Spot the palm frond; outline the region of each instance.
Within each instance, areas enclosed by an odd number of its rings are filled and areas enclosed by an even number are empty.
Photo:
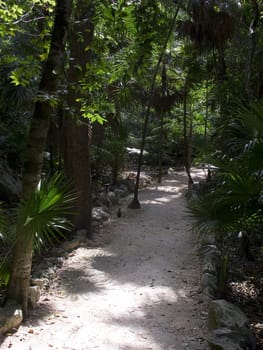
[[[37,190],[33,192],[29,199],[21,203],[18,216],[18,222],[25,235],[25,239],[33,236],[35,240],[35,248],[39,249],[44,246],[58,239],[59,236],[63,236],[63,231],[72,229],[72,225],[67,216],[72,215],[73,208],[73,204],[76,198],[76,196],[70,189],[69,185],[62,182],[62,176],[59,174],[54,176],[48,181],[43,181],[39,186]]]
[[[219,131],[223,136],[222,143],[223,141],[223,147],[227,153],[229,150],[231,154],[240,154],[244,152],[248,152],[254,148],[256,144],[263,142],[263,106],[262,102],[255,103],[249,106],[245,106],[241,105],[237,102],[235,106],[229,112],[233,115],[227,120],[219,127]]]
[[[213,194],[209,194],[202,197],[198,197],[188,205],[188,213],[189,217],[193,220],[193,228],[199,237],[206,235],[215,234],[221,236],[228,232],[231,232],[238,217],[237,213],[233,210],[229,210],[229,207],[224,202],[216,200]]]

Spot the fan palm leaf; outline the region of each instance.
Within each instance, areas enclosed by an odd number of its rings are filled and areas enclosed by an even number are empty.
[[[237,104],[231,111],[232,113],[232,117],[225,121],[219,129],[220,134],[223,135],[222,142],[223,140],[224,150],[227,152],[235,155],[252,150],[258,144],[263,143],[263,105],[261,101],[256,103],[252,104],[248,107]]]
[[[213,234],[221,236],[227,232],[231,232],[233,229],[235,221],[239,217],[235,211],[236,210],[230,210],[228,205],[222,201],[216,199],[213,194],[208,194],[198,198],[191,202],[188,206],[188,213],[190,217],[193,221],[193,228],[198,236]]]
[[[209,189],[201,196],[192,201],[189,205],[189,212],[194,222],[194,228],[198,235],[215,233],[220,236],[233,232],[237,232],[241,230],[254,227],[262,223],[262,213],[259,202],[263,187],[263,175],[253,172],[249,172],[247,166],[237,161],[222,160],[215,163],[221,165]]]
[[[22,202],[19,209],[18,219],[18,223],[25,233],[25,239],[34,236],[35,248],[39,249],[44,246],[58,239],[58,235],[63,236],[63,231],[72,229],[72,224],[68,218],[72,213],[73,204],[76,198],[74,193],[70,189],[68,184],[62,184],[62,175],[55,175],[48,181],[43,181],[27,200],[23,201]]]

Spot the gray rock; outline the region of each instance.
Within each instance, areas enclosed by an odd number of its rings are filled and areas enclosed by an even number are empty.
[[[129,192],[134,192],[135,188],[135,181],[131,179],[127,178],[127,179],[122,180],[122,183],[125,185]]]
[[[99,207],[97,208],[93,208],[92,211],[92,220],[97,221],[105,221],[109,220],[109,214],[103,210],[104,209]]]
[[[111,210],[105,205],[104,205],[100,199],[96,198],[93,202],[93,206],[94,208],[101,207],[105,212],[109,212]]]
[[[104,195],[99,197],[99,201],[103,206],[104,207],[108,210],[111,210],[112,208],[113,203],[112,202],[109,196],[108,195]]]
[[[29,305],[33,308],[35,308],[36,307],[41,295],[41,291],[39,286],[38,285],[34,285],[29,287]]]
[[[210,302],[209,306],[208,315],[208,329],[211,331],[220,328],[236,329],[236,327],[240,328],[248,326],[248,320],[245,314],[235,305],[230,303],[223,299],[218,299],[220,300],[215,300]]]
[[[51,251],[51,254],[58,257],[63,256],[65,254],[65,250],[63,248],[57,247],[53,247]]]
[[[82,229],[77,231],[76,230],[75,237],[80,240],[81,243],[84,243],[86,240],[87,235],[87,231],[86,229]]]
[[[210,302],[208,314],[208,328],[210,332],[209,345],[211,350],[256,350],[256,343],[255,338],[252,332],[248,327],[248,320],[245,314],[236,306],[230,303],[225,300],[221,299]]]
[[[225,350],[256,350],[256,343],[255,339],[252,334],[248,328],[232,330],[227,328],[220,328],[213,331],[211,337],[207,340],[211,350],[216,350],[220,349]]]
[[[215,274],[204,272],[201,277],[201,284],[203,293],[207,295],[211,298],[213,299],[216,297],[217,293],[218,286],[217,285],[217,278]]]
[[[208,234],[210,235],[206,235],[202,237],[202,243],[204,246],[208,246],[211,245],[217,247],[215,246],[216,242],[215,234]]]
[[[210,338],[212,339],[208,339],[208,343],[210,350],[242,350],[242,349],[238,344],[234,343],[228,339],[226,338],[219,339],[215,338]]]
[[[203,245],[201,249],[201,254],[202,252],[203,259],[208,259],[214,261],[218,263],[220,260],[222,255],[219,249],[214,245]]]
[[[57,262],[57,257],[46,257],[48,258],[44,258],[44,260],[47,266],[49,267],[54,266]]]
[[[124,184],[121,184],[119,187],[120,190],[124,191],[126,197],[129,193],[128,187]]]
[[[218,248],[214,243],[214,239],[213,235],[209,235],[211,236],[206,236],[202,238],[201,246],[200,251],[202,262],[201,282],[202,290],[203,294],[210,299],[216,299],[218,292],[218,285],[219,273],[221,265],[221,252]]]
[[[93,232],[98,232],[100,228],[100,224],[101,225],[99,221],[92,221],[91,226],[92,233]]]
[[[22,311],[21,306],[17,304],[14,302],[8,302],[4,307],[0,308],[0,335],[18,328],[22,322],[23,320],[23,315]]]
[[[60,267],[63,265],[65,258],[63,257],[57,257],[57,263],[56,264]]]
[[[41,276],[40,271],[44,270],[48,267],[47,266],[45,262],[40,262],[42,263],[38,264],[37,268],[34,269],[37,276]]]
[[[218,270],[216,265],[215,262],[209,259],[205,259],[203,262],[202,269],[203,273],[207,273],[211,274],[215,276],[217,275],[217,272]]]
[[[45,287],[49,283],[48,279],[44,278],[32,278],[30,282],[32,286],[37,286],[41,289]]]
[[[81,245],[81,239],[78,237],[77,237],[72,240],[63,242],[62,247],[65,251],[71,251],[77,248]]]
[[[55,278],[56,274],[56,267],[51,268],[50,266],[47,270],[43,271],[43,276],[49,279],[51,279]]]
[[[208,298],[208,302],[210,302],[210,300],[212,300],[216,299],[217,295],[217,288],[214,287],[210,285],[206,285],[208,286],[202,287],[202,292],[204,295],[204,296]]]
[[[108,193],[108,197],[111,201],[113,205],[117,205],[120,204],[120,196],[115,194],[113,191],[109,191]]]
[[[119,198],[124,198],[126,196],[126,192],[124,190],[117,188],[119,189],[115,189],[114,191],[115,195],[121,197]]]

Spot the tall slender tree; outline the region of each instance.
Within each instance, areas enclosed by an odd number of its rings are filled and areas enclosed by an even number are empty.
[[[48,58],[44,67],[38,91],[38,99],[35,105],[34,112],[32,117],[25,157],[22,180],[22,200],[26,200],[36,188],[40,180],[47,135],[52,111],[50,100],[55,96],[59,72],[63,60],[71,13],[72,0],[57,0],[56,4],[54,24]],[[8,289],[8,298],[13,299],[22,305],[23,312],[25,317],[27,316],[28,306],[28,298],[30,277],[32,262],[32,253],[34,236],[30,235],[26,236],[24,227],[18,221],[17,228],[13,264]]]
[[[139,189],[140,176],[142,165],[147,131],[148,124],[151,108],[151,102],[153,95],[155,87],[157,75],[159,71],[160,66],[164,56],[166,48],[174,28],[177,16],[180,8],[181,3],[180,0],[173,17],[167,34],[160,53],[152,78],[151,83],[149,94],[147,107],[145,112],[142,133],[140,153],[139,155],[138,164],[134,194],[134,197],[132,201],[129,205],[129,209],[140,209],[140,205],[138,197]]]

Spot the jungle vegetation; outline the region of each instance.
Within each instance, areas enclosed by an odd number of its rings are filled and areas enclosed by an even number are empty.
[[[64,230],[86,229],[88,238],[92,238],[91,224],[92,190],[105,182],[116,183],[122,170],[129,165],[127,159],[127,147],[140,149],[139,156],[133,165],[137,171],[137,179],[131,208],[139,208],[138,185],[141,169],[145,164],[155,169],[158,182],[162,182],[162,168],[184,166],[189,180],[189,190],[196,191],[189,205],[195,224],[195,231],[202,235],[214,234],[230,255],[233,241],[239,233],[244,237],[243,257],[250,258],[249,241],[256,239],[262,250],[263,160],[263,2],[259,0],[190,0],[186,1],[172,0],[28,0],[20,1],[0,0],[0,130],[1,160],[22,183],[21,196],[8,204],[5,197],[1,198],[3,209],[10,205],[17,208],[15,227],[12,242],[10,273],[1,278],[2,283],[7,285],[7,296],[22,304],[25,317],[28,310],[28,291],[33,251],[59,232],[63,234]],[[213,170],[206,182],[195,190],[190,168],[201,163],[210,164]],[[3,227],[0,238],[3,242],[12,234]],[[0,225],[4,227],[4,215],[2,211]],[[145,149],[148,157],[142,156]],[[70,223],[68,218],[74,212]]]

